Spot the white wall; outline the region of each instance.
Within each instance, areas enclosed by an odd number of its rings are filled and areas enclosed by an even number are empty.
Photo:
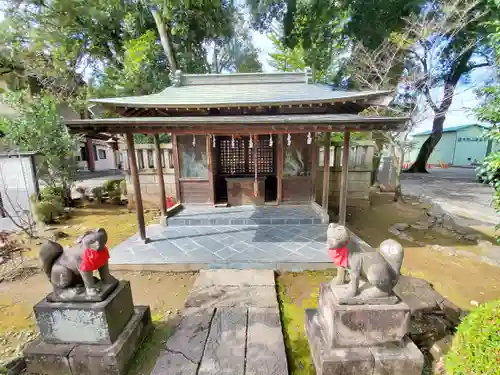
[[[16,157],[0,157],[0,193],[2,196],[4,206],[7,211],[14,216],[18,216],[22,210],[30,211],[29,196],[35,193],[35,183],[32,171],[31,160],[30,156],[21,156],[20,158]]]
[[[94,143],[96,146],[96,151],[97,151],[95,163],[95,171],[99,171],[116,169],[114,155],[112,148],[106,145],[98,144]]]

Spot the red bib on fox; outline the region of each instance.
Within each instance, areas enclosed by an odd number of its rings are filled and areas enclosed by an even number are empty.
[[[84,252],[82,258],[82,262],[80,266],[80,271],[88,272],[97,270],[106,264],[110,258],[108,248],[104,246],[104,249],[100,251],[88,248]]]
[[[338,248],[330,248],[328,249],[328,253],[334,264],[341,267],[346,268],[348,267],[348,256],[349,252],[348,245],[347,243],[344,247]]]

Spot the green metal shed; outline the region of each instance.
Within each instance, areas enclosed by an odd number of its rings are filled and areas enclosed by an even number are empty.
[[[473,166],[481,163],[486,156],[491,152],[500,149],[500,145],[492,142],[485,139],[484,134],[489,126],[478,124],[468,124],[459,126],[449,127],[444,129],[442,138],[431,155],[428,164],[435,165],[446,164],[456,166]],[[405,162],[410,163],[414,162],[416,158],[421,146],[431,133],[431,130],[413,134],[414,145],[411,150],[407,155]]]

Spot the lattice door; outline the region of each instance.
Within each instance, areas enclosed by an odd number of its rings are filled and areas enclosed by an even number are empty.
[[[270,174],[274,173],[274,144],[270,147],[269,136],[264,138],[259,138],[257,142],[255,142],[253,147],[257,152],[257,173]],[[254,164],[254,160],[253,149],[248,149],[248,157],[250,161],[249,168],[250,174],[255,172]]]
[[[247,172],[246,164],[245,151],[246,147],[245,140],[241,138],[234,139],[234,149],[232,146],[232,139],[224,137],[219,139],[219,174],[243,174]]]
[[[260,139],[254,143],[253,148],[249,148],[249,137],[234,138],[234,147],[232,147],[232,137],[218,137],[219,166],[218,173],[225,175],[237,175],[254,174],[255,170],[254,165],[254,149],[257,153],[257,161],[258,173],[267,174],[273,174],[275,170],[274,163],[274,147],[269,146],[269,137]]]

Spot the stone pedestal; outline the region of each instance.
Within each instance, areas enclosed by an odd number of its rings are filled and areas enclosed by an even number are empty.
[[[34,307],[36,317],[40,332],[40,339],[33,342],[24,350],[24,354],[28,373],[54,375],[59,374],[112,375],[123,375],[127,364],[144,338],[152,328],[151,314],[148,306],[134,306],[129,281],[121,281],[115,290],[103,302],[50,302],[44,299]]]
[[[410,318],[410,310],[407,305],[401,302],[393,304],[361,305],[347,305],[338,303],[341,297],[348,289],[348,285],[334,286],[322,283],[318,300],[318,309],[306,309],[306,317],[305,328],[312,356],[318,375],[397,375],[401,374],[410,375],[420,375],[423,367],[423,355],[416,346],[407,336]]]

